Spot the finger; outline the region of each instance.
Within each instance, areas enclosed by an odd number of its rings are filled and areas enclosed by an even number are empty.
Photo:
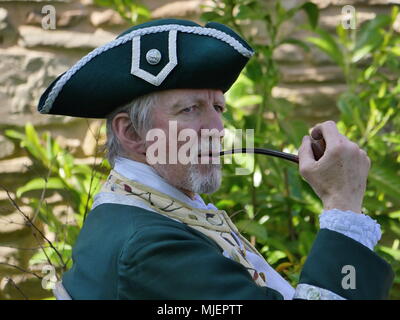
[[[325,141],[324,139],[320,139],[316,140],[317,139],[311,139],[311,145],[313,152],[315,160],[317,160],[317,161],[324,155],[326,147]]]
[[[366,151],[362,149],[360,149],[360,154],[363,155],[361,156],[365,158],[368,164],[369,169],[371,165],[371,161]]]
[[[311,145],[311,140],[310,136],[304,136],[303,138],[301,147],[299,149],[299,155],[298,153],[299,161],[299,167],[301,171],[303,168],[312,166],[316,161],[315,160]]]
[[[311,132],[311,137],[316,140],[320,140],[324,138],[323,137],[321,129],[318,127],[314,127]]]
[[[332,121],[327,121],[321,124],[317,124],[312,130],[313,133],[314,131],[314,136],[320,138],[322,137],[325,140],[326,144],[326,148],[327,150],[338,144],[339,140],[341,140],[342,136],[339,132],[337,128],[336,123]]]

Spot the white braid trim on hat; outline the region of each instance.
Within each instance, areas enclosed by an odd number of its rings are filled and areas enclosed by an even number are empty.
[[[87,63],[95,57],[108,50],[123,44],[131,40],[135,37],[150,34],[174,30],[187,33],[209,36],[225,42],[245,57],[249,58],[255,53],[248,49],[241,43],[238,40],[224,32],[213,28],[200,27],[194,26],[192,27],[175,24],[170,24],[168,25],[154,26],[131,31],[131,32],[104,45],[95,49],[85,56],[67,71],[65,73],[56,83],[49,94],[43,106],[39,111],[40,113],[45,114],[49,112],[55,100],[63,87],[68,80]]]

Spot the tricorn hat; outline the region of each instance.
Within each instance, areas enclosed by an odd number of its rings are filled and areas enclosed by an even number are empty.
[[[90,52],[68,70],[56,78],[41,96],[38,107],[39,113],[89,118],[104,118],[115,109],[128,103],[137,97],[157,91],[171,89],[219,89],[224,93],[231,87],[254,52],[247,42],[231,29],[221,23],[209,22],[203,27],[193,21],[172,19],[162,19],[141,24],[130,28],[121,34],[114,40]]]

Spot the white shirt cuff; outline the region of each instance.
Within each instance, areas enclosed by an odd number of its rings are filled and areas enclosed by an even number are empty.
[[[344,211],[336,209],[332,209],[330,210],[324,210],[319,219],[321,229],[327,229],[341,233],[357,241],[372,250],[381,237],[381,232],[380,225],[373,219],[365,214],[355,213],[351,211]]]
[[[293,299],[314,300],[347,300],[331,291],[311,285],[305,284],[299,284],[296,288],[295,295],[294,293]]]

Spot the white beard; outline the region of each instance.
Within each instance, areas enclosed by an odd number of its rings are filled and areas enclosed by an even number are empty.
[[[208,166],[208,174],[203,174],[201,173],[199,165],[191,165],[189,169],[189,175],[187,183],[188,183],[187,189],[191,190],[192,192],[199,193],[203,193],[210,194],[216,192],[219,188],[221,184],[221,165],[209,164],[211,165],[201,165],[204,166]]]

